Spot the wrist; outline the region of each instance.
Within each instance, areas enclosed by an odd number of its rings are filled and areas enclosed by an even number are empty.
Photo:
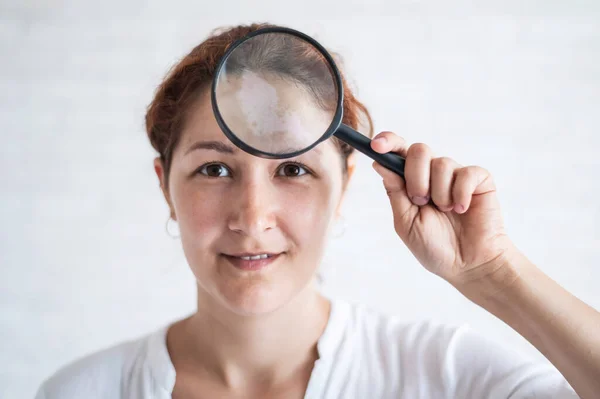
[[[465,274],[458,283],[454,284],[455,288],[473,302],[480,304],[511,295],[512,290],[518,289],[519,283],[527,272],[534,266],[516,247],[512,246],[503,251],[501,254],[492,260],[465,273]]]

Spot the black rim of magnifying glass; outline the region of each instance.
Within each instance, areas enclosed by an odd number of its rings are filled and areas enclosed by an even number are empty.
[[[248,34],[234,42],[227,50],[219,62],[213,79],[211,91],[211,100],[212,106],[217,122],[224,133],[237,147],[250,154],[264,158],[279,159],[295,157],[308,151],[332,135],[337,130],[341,123],[343,115],[343,100],[344,94],[341,76],[337,67],[331,55],[313,38],[301,32],[290,28],[280,27],[264,27]],[[337,87],[338,97],[334,117],[328,128],[319,139],[309,146],[303,149],[292,153],[278,154],[262,151],[248,145],[236,136],[234,132],[227,126],[217,106],[216,90],[220,74],[229,57],[236,48],[246,41],[258,35],[267,33],[281,33],[293,35],[300,38],[312,45],[323,55],[328,63],[334,76],[334,80]]]

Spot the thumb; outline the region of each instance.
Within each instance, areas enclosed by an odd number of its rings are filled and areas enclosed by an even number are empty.
[[[390,201],[394,217],[394,224],[397,232],[403,239],[408,232],[414,218],[419,211],[419,207],[411,201],[407,193],[404,179],[399,175],[376,162],[373,162],[373,169],[383,178],[383,184]]]

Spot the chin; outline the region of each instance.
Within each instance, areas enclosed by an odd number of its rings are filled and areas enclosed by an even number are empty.
[[[292,300],[296,293],[283,291],[282,288],[268,287],[262,287],[258,283],[257,286],[253,286],[237,292],[223,292],[223,298],[226,302],[226,306],[235,313],[241,315],[253,316],[264,315],[274,312],[283,307]]]
[[[296,266],[307,262],[282,262],[281,260],[275,264],[258,270],[249,271],[234,267],[228,262],[217,262],[214,268],[204,268],[192,269],[195,273],[199,289],[205,292],[199,294],[207,301],[224,311],[241,316],[257,316],[266,315],[275,312],[301,297],[311,283],[316,271]]]
[[[291,301],[301,292],[303,287],[291,285],[281,281],[273,282],[249,279],[248,281],[225,284],[219,291],[218,296],[226,308],[239,315],[252,316],[265,315],[274,312],[288,304]]]

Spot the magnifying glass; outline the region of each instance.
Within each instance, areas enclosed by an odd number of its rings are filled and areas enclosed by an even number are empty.
[[[219,62],[212,85],[211,98],[213,111],[220,128],[233,144],[252,155],[272,159],[283,159],[297,156],[313,148],[333,135],[404,178],[405,158],[393,153],[379,154],[370,147],[370,139],[343,123],[343,87],[341,75],[332,57],[317,41],[303,33],[289,28],[279,27],[266,27],[250,33],[232,44]]]

